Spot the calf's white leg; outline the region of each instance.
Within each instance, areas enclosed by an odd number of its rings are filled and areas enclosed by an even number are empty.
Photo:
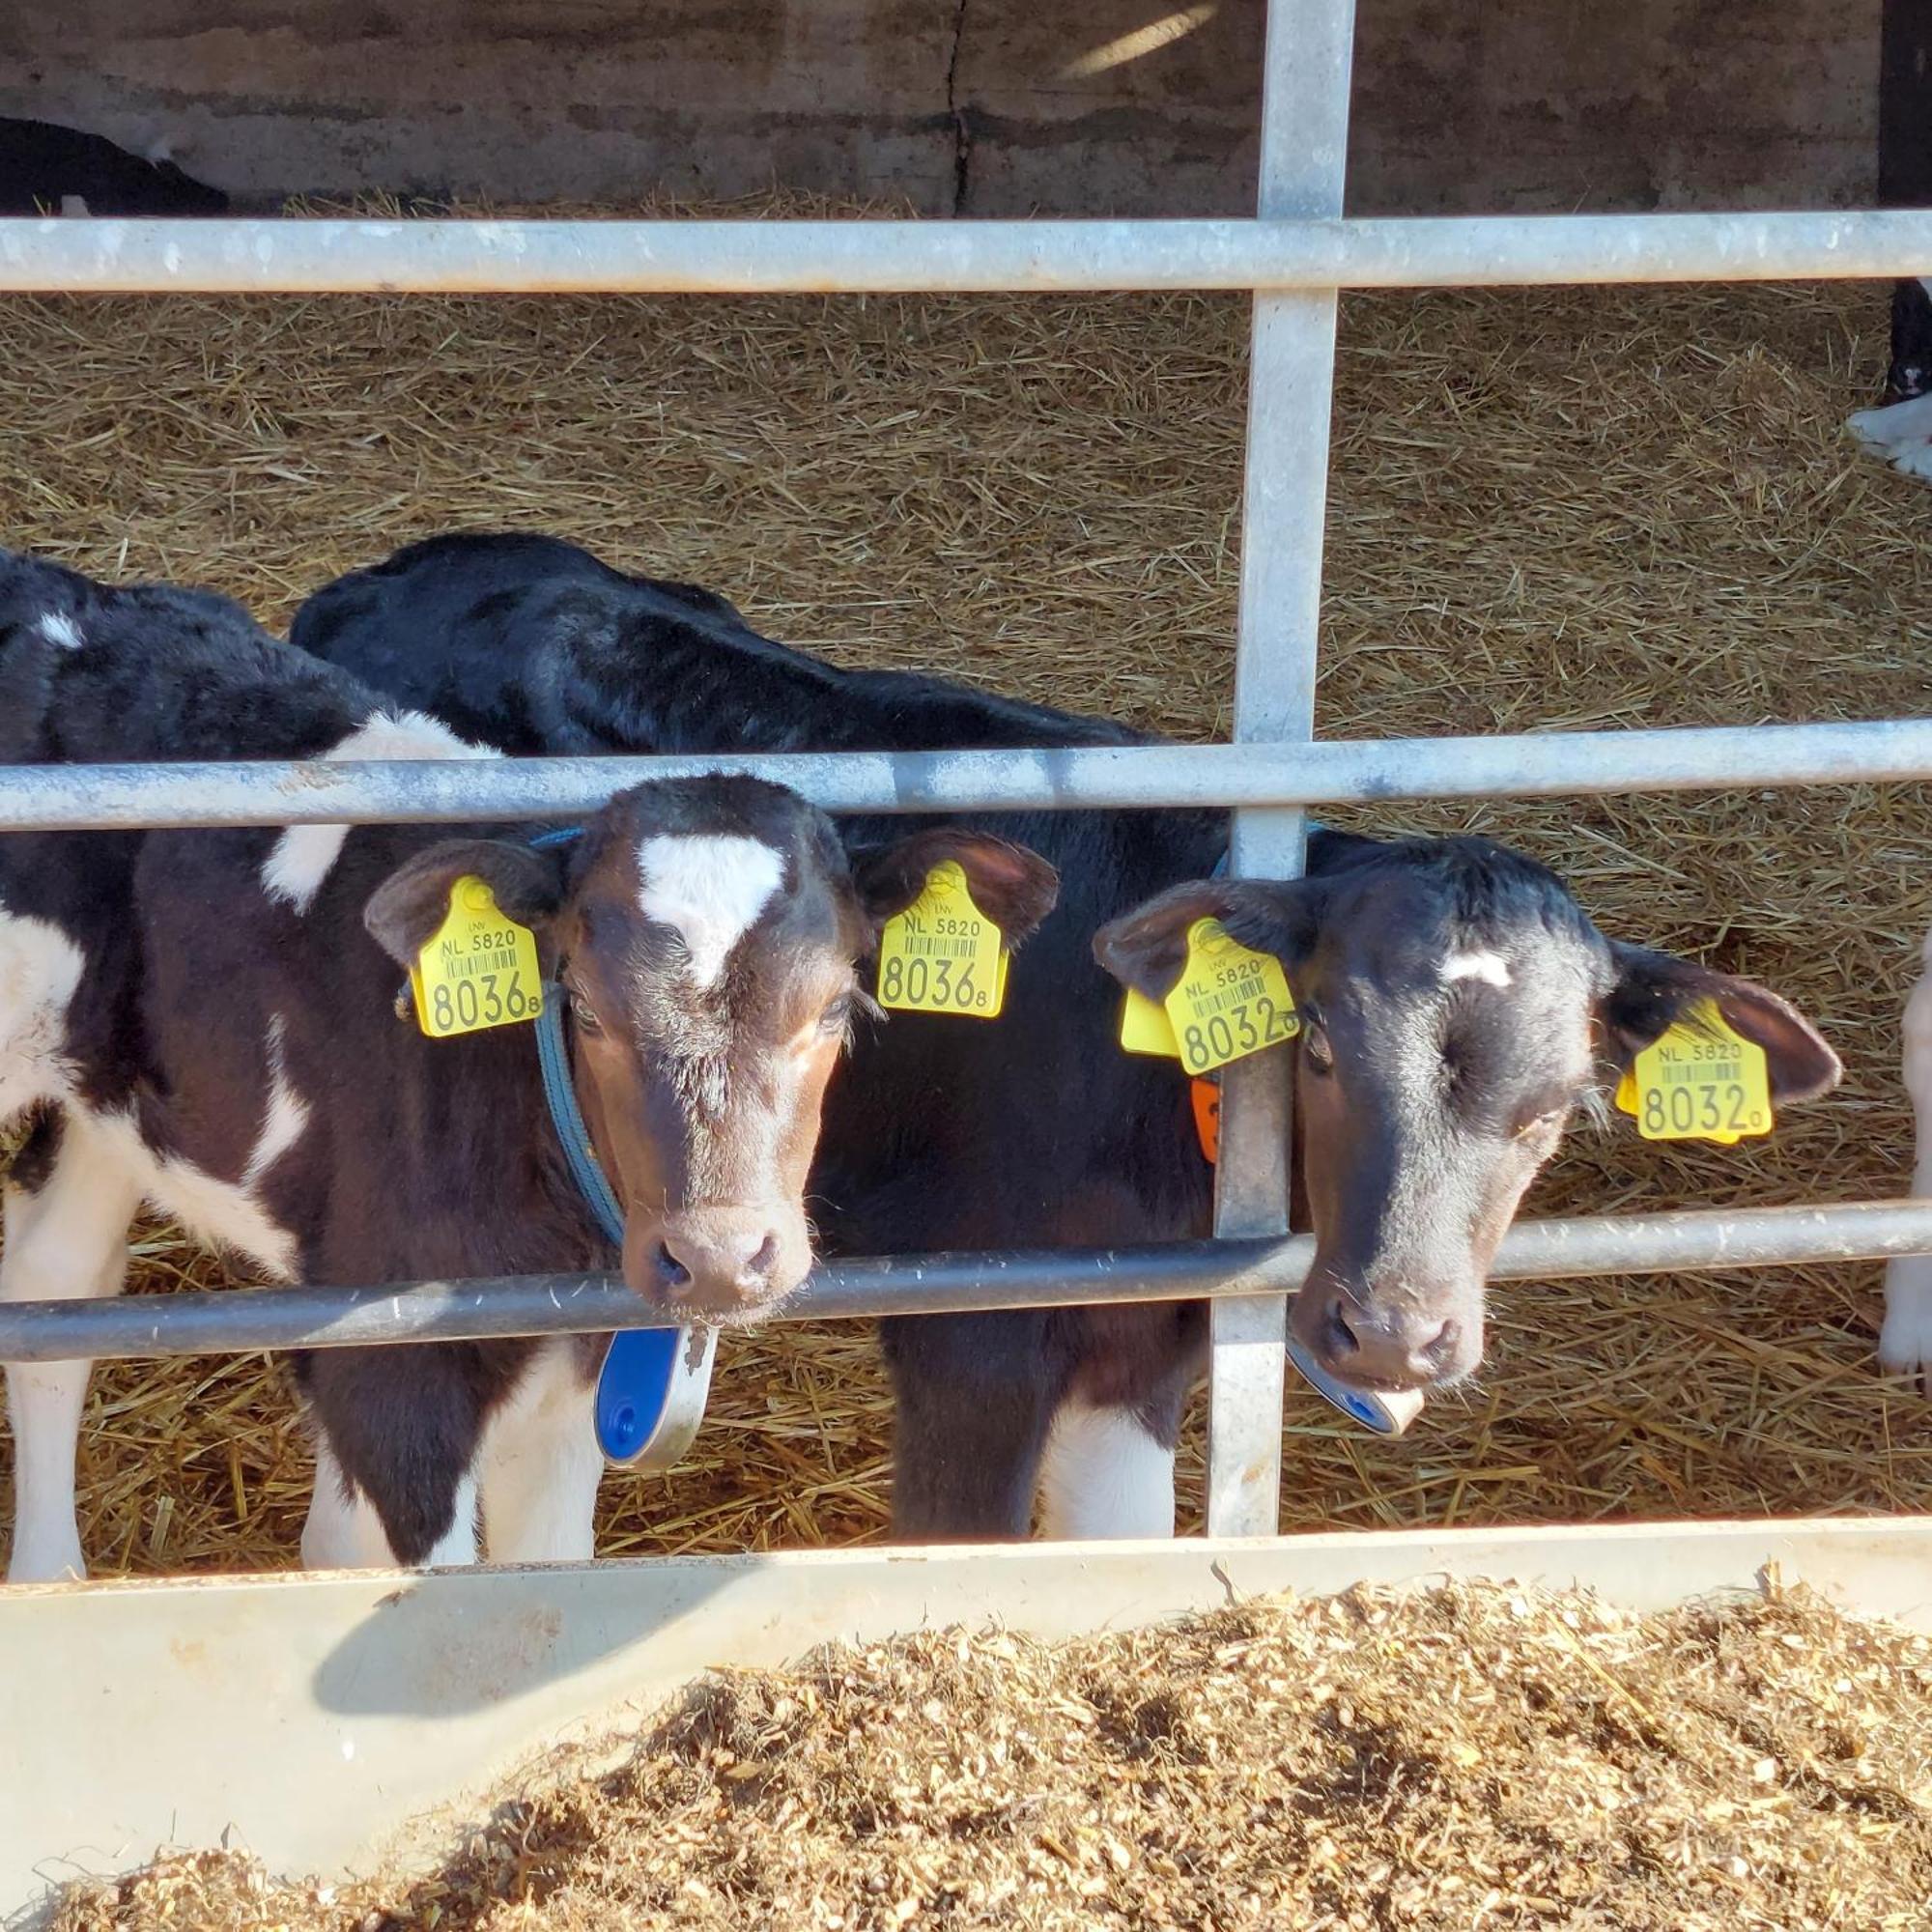
[[[348,1484],[327,1440],[317,1435],[315,1488],[301,1537],[301,1561],[306,1570],[396,1568],[396,1559],[377,1513],[367,1499]]]
[[[4,1187],[4,1250],[0,1250],[0,1301],[109,1297],[121,1292],[127,1267],[126,1233],[141,1199],[138,1181],[115,1156],[112,1144],[81,1109],[67,1109],[51,1167],[32,1189],[11,1181]],[[78,1361],[6,1365],[7,1397],[14,1449],[14,1532],[8,1577],[11,1582],[45,1581],[85,1575],[75,1512],[75,1452],[92,1362]]]
[[[1932,1393],[1932,1256],[1910,1256],[1891,1259],[1886,1269],[1886,1312],[1879,1342],[1879,1361],[1888,1374],[1911,1376]],[[1920,1197],[1932,1196],[1932,932],[1925,941],[1924,969],[1908,1001],[1903,1019],[1902,1072],[1915,1113],[1916,1149],[1912,1192]]]
[[[1042,1533],[1051,1540],[1171,1538],[1175,1527],[1174,1451],[1161,1445],[1138,1415],[1122,1407],[1094,1406],[1069,1398],[1056,1412],[1044,1454],[1041,1476]]]
[[[583,1380],[578,1346],[570,1338],[544,1344],[510,1399],[488,1418],[476,1463],[481,1499],[487,1560],[495,1564],[589,1560],[594,1554],[594,1509],[605,1462],[594,1435],[594,1384]]]

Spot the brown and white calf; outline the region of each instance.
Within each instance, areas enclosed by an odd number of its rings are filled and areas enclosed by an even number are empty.
[[[611,1261],[555,1144],[527,1027],[432,1041],[395,1014],[403,972],[440,923],[458,878],[482,877],[505,914],[535,931],[546,973],[567,999],[576,1083],[597,1153],[627,1213],[624,1278],[670,1320],[744,1320],[795,1288],[810,1262],[804,1196],[823,1094],[845,1039],[860,957],[942,859],[962,865],[980,905],[1017,944],[1052,904],[1051,869],[1005,840],[940,829],[849,855],[821,812],[779,786],[724,777],[642,785],[614,797],[566,848],[418,826],[156,832],[107,845],[85,834],[3,841],[0,1009],[8,1107],[34,1120],[7,1196],[6,1296],[111,1293],[121,1285],[128,1221],[143,1198],[275,1279],[344,1283],[587,1269]],[[303,1551],[311,1564],[469,1560],[480,1507],[489,1554],[502,1560],[588,1555],[599,1459],[590,1408],[599,1338],[317,1351],[297,1366],[318,1431],[319,1482]],[[0,604],[0,693],[33,708],[10,718],[14,758],[204,755],[376,757],[485,756],[426,718],[385,714],[356,683],[264,638],[232,604],[180,592],[116,592],[20,564]],[[71,1463],[86,1364],[10,1371],[17,1460],[15,1579],[79,1570]]]

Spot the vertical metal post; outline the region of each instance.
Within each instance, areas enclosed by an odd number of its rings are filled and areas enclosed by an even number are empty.
[[[1254,302],[1234,733],[1236,740],[1293,743],[1312,738],[1336,315],[1335,293],[1257,296]],[[1343,212],[1354,0],[1269,0],[1264,85],[1259,213],[1275,217],[1334,217]],[[1216,1300],[1212,1308],[1208,1526],[1212,1536],[1271,1535],[1278,1531],[1286,1299],[1259,1296]],[[1224,1075],[1214,1232],[1226,1236],[1282,1234],[1288,1227],[1291,1106],[1288,1055],[1279,1052],[1235,1064]],[[1304,814],[1298,810],[1246,810],[1236,814],[1231,869],[1237,875],[1293,878],[1303,867]]]

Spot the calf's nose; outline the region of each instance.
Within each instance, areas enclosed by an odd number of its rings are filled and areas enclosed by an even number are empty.
[[[1460,1323],[1426,1308],[1403,1304],[1366,1307],[1339,1290],[1323,1302],[1314,1335],[1305,1337],[1321,1367],[1344,1381],[1389,1390],[1427,1387],[1469,1365],[1459,1362],[1463,1337]]]
[[[792,1289],[803,1275],[777,1216],[754,1209],[697,1208],[665,1223],[643,1263],[644,1281],[633,1283],[681,1316],[696,1319],[739,1315]]]

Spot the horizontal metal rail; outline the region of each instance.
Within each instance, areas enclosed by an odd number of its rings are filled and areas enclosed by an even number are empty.
[[[788,784],[832,811],[895,813],[1031,809],[1228,808],[1803,785],[1932,779],[1932,718],[1874,722],[1301,743],[984,751],[424,761],[0,766],[0,831],[550,817],[592,811],[617,788],[651,779],[727,771],[754,772]]]
[[[1096,290],[1262,290],[1891,277],[1922,273],[1932,262],[1932,212],[1888,211],[1341,219],[894,221],[737,221],[18,218],[0,220],[0,291],[61,293],[686,293],[1044,292]]]
[[[0,1360],[112,1359],[590,1332],[653,1324],[652,1313],[613,1276],[559,1275],[369,1288],[318,1287],[0,1304]],[[823,1265],[773,1320],[869,1319],[893,1315],[1279,1294],[1297,1290],[1314,1256],[1312,1236],[1275,1239],[1204,1241],[1110,1250],[1038,1250],[854,1260]],[[1687,1211],[1630,1217],[1556,1219],[1520,1223],[1504,1236],[1492,1278],[1509,1281],[1755,1267],[1932,1252],[1932,1199]]]

